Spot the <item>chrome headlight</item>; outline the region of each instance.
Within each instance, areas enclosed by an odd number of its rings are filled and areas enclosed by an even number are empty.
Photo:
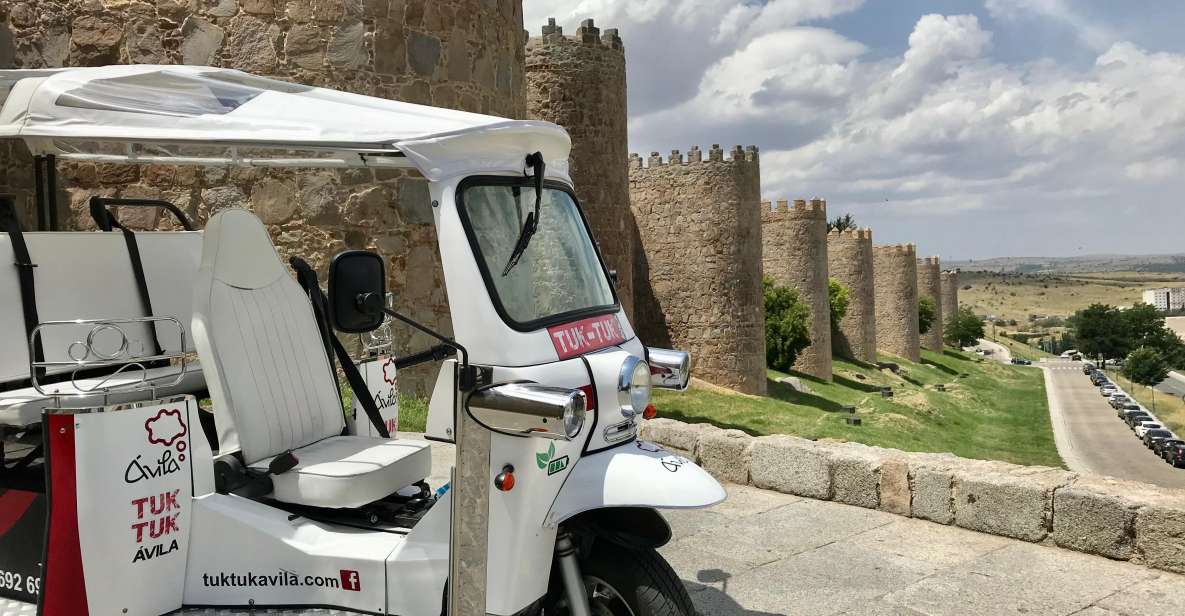
[[[574,438],[581,432],[585,419],[588,406],[584,393],[580,391],[579,401],[573,404],[566,406],[562,418],[565,435],[570,439]]]
[[[631,355],[624,361],[619,375],[618,388],[618,401],[624,415],[630,417],[643,412],[650,403],[651,397],[651,377],[649,365],[641,359]]]

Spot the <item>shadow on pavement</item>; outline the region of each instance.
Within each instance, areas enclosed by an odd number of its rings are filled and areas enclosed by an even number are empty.
[[[728,584],[731,574],[720,569],[708,569],[697,572],[697,581],[683,580],[698,611],[705,616],[783,616],[775,613],[751,610],[746,609],[735,601],[728,593]],[[707,584],[720,584],[719,588]]]

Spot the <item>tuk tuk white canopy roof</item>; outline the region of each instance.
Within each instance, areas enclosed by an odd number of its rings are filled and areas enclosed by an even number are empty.
[[[541,151],[548,164],[548,175],[566,180],[570,138],[560,126],[541,121],[521,121],[414,104],[267,79],[234,70],[200,66],[121,65],[108,67],[0,71],[0,138],[23,138],[35,154],[54,154],[63,158],[117,162],[263,166],[344,167],[356,166],[415,167],[432,181],[466,173],[522,171],[526,154]]]

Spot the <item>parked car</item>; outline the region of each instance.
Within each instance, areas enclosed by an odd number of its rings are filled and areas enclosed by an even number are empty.
[[[1125,394],[1121,393],[1118,393],[1111,396],[1108,401],[1112,408],[1121,408],[1127,404],[1132,402],[1131,398]]]
[[[1176,445],[1166,448],[1165,452],[1162,457],[1169,463],[1176,467],[1180,468],[1185,467],[1185,444]]]
[[[1185,441],[1175,436],[1171,438],[1161,439],[1154,442],[1152,448],[1155,453],[1167,462],[1169,459],[1167,455],[1172,449],[1178,445],[1185,445]]]
[[[1155,445],[1157,441],[1167,440],[1175,438],[1172,432],[1166,429],[1160,428],[1155,428],[1153,429],[1149,429],[1143,434],[1142,439],[1146,447],[1155,450]]]
[[[1108,397],[1116,393],[1118,393],[1118,389],[1114,385],[1110,384],[1105,384],[1100,389],[1100,394],[1105,397]]]
[[[1126,419],[1126,413],[1131,412],[1145,412],[1144,409],[1134,402],[1124,403],[1124,405],[1118,409],[1117,416],[1122,419]]]
[[[1132,428],[1137,437],[1143,439],[1148,432],[1152,430],[1163,429],[1163,425],[1156,421],[1144,421],[1137,424]]]
[[[1030,365],[1032,364],[1031,360],[1026,359],[1022,358],[1012,358],[1011,363],[1015,365]]]
[[[1140,422],[1152,420],[1150,414],[1141,409],[1142,410],[1130,411],[1126,411],[1123,417],[1126,424],[1133,428]]]
[[[1083,364],[1083,374],[1090,375],[1094,372],[1096,367],[1093,363],[1087,362]]]

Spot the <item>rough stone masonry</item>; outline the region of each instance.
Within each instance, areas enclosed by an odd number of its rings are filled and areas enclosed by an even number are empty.
[[[849,302],[846,312],[833,336],[833,350],[840,356],[870,363],[877,362],[874,268],[872,233],[870,228],[829,232],[827,254],[829,275],[849,290]]]
[[[959,274],[959,270],[950,270],[940,273],[941,296],[944,308],[944,318],[946,322],[955,317],[958,311]]]
[[[539,37],[529,38],[526,49],[527,117],[551,121],[564,127],[571,137],[570,173],[576,189],[576,193],[607,266],[617,272],[616,289],[626,314],[632,315],[633,259],[635,230],[629,203],[627,132],[626,71],[623,45],[616,29],[599,30],[591,19],[584,20],[574,36],[566,36],[552,18]]]
[[[0,1],[0,68],[34,68],[138,63],[207,65],[234,68],[278,79],[416,103],[512,117],[525,116],[524,61],[526,47],[519,0],[293,0],[113,1],[75,0]],[[388,258],[389,286],[413,317],[445,331],[452,329],[425,181],[410,172],[361,170],[300,172],[258,169],[76,164],[60,164],[60,218],[70,230],[92,228],[85,204],[91,195],[160,198],[176,203],[200,227],[214,211],[228,207],[250,207],[263,219],[282,255],[302,255],[323,273],[329,257],[345,248],[370,248]],[[15,192],[26,205],[24,220],[33,221],[31,160],[22,143],[8,142],[0,152],[0,191]],[[398,352],[429,345],[429,340],[396,327]],[[169,223],[143,211],[124,215],[135,227],[168,227]],[[404,389],[422,390],[433,375],[409,370],[399,379]]]
[[[673,151],[666,163],[658,153],[653,151],[644,166],[641,157],[631,153],[629,167],[631,204],[640,239],[635,257],[635,311],[638,333],[644,343],[690,351],[695,375],[710,382],[746,393],[763,395],[766,391],[763,300],[761,274],[760,170],[757,148],[736,146],[727,160],[719,145],[713,145],[705,161],[699,147],[692,147],[685,161],[680,151]]]
[[[917,283],[919,298],[928,297],[933,301],[934,309],[934,318],[927,332],[921,335],[921,343],[924,348],[937,352],[942,352],[943,346],[943,336],[944,308],[941,290],[940,263],[938,257],[928,257],[917,260]]]
[[[832,350],[828,277],[828,241],[826,201],[812,198],[809,203],[804,200],[795,200],[790,208],[785,200],[780,200],[772,207],[768,201],[761,205],[763,273],[779,285],[794,288],[810,311],[809,335],[811,344],[799,354],[793,369],[828,381],[832,380]]]
[[[920,362],[916,246],[909,244],[900,245],[875,246],[873,250],[875,283],[876,287],[875,300],[877,347],[881,351],[915,362]]]

